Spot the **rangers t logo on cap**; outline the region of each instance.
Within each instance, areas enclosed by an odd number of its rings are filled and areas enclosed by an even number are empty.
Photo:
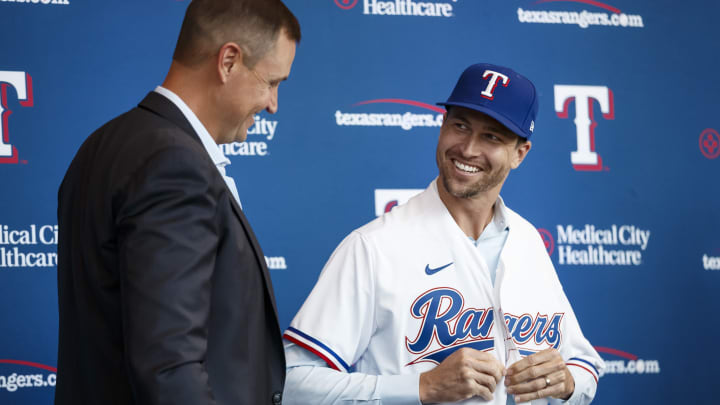
[[[504,75],[501,73],[490,70],[486,70],[483,74],[483,78],[488,78],[486,77],[491,76],[487,88],[480,94],[484,97],[490,100],[494,99],[493,93],[497,85],[498,78],[501,78],[503,83],[504,88],[508,86],[509,80],[508,76]]]
[[[529,138],[533,134],[538,108],[538,102],[536,88],[530,80],[509,68],[485,63],[471,65],[462,73],[453,91],[447,101],[436,103],[443,106],[460,106],[481,112],[494,118],[520,137]]]

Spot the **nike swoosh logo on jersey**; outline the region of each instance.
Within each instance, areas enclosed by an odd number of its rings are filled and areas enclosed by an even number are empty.
[[[429,264],[427,265],[426,266],[425,271],[427,275],[432,275],[444,269],[453,264],[453,262],[451,262],[443,266],[435,268],[430,268]]]

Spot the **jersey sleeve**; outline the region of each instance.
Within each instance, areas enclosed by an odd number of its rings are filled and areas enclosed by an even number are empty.
[[[283,403],[287,405],[304,405],[308,404],[319,405],[343,404],[392,405],[420,405],[419,394],[419,374],[395,375],[374,375],[357,372],[347,373],[331,369],[322,359],[287,340],[284,345],[287,365],[287,374],[284,388]]]
[[[565,317],[561,331],[563,341],[560,347],[560,352],[575,382],[575,391],[566,403],[573,405],[587,405],[592,401],[596,392],[600,374],[604,367],[604,362],[597,352],[584,335],[570,303],[565,294],[559,281],[555,274],[556,285],[564,305],[566,306]]]
[[[331,368],[345,372],[351,371],[351,367],[364,352],[375,329],[375,320],[373,262],[373,255],[366,240],[359,232],[355,231],[345,238],[333,253],[321,273],[317,283],[284,334],[284,338],[322,358]]]

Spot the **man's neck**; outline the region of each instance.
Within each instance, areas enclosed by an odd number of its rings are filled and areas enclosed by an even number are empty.
[[[206,74],[200,69],[189,68],[175,61],[174,60],[162,86],[176,94],[193,112],[214,139],[217,144],[218,142],[217,135],[218,129],[215,124],[214,114],[215,114],[212,101],[207,95],[210,93],[208,89],[210,85],[206,79]]]
[[[494,206],[499,195],[500,187],[480,193],[472,198],[461,198],[451,195],[445,188],[441,179],[438,179],[437,184],[438,192],[441,200],[444,204],[457,224],[466,235],[474,239],[478,239],[487,225],[491,222],[494,212]]]

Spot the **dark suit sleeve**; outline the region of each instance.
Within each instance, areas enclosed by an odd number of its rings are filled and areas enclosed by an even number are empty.
[[[190,148],[175,146],[159,151],[137,171],[113,200],[118,236],[119,268],[121,283],[124,346],[126,362],[137,404],[215,404],[205,364],[211,296],[211,282],[218,243],[218,227],[215,219],[219,192],[216,169],[208,160]]]

